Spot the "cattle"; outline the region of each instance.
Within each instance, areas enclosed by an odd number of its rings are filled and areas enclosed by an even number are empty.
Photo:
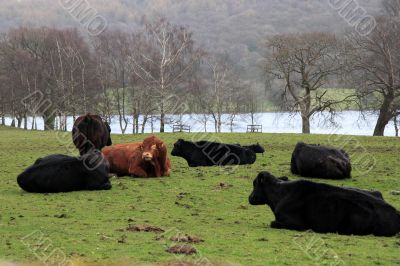
[[[256,155],[254,151],[235,145],[225,144],[214,142],[204,141],[194,142],[186,141],[180,138],[174,145],[171,155],[181,157],[185,159],[190,167],[209,166],[241,165],[252,164],[256,161]]]
[[[351,163],[348,155],[345,151],[318,145],[311,145],[300,142],[298,142],[292,154],[291,163],[291,173],[305,177],[328,179],[342,179],[351,178]]]
[[[22,189],[28,192],[37,193],[52,193],[67,192],[85,190],[108,190],[112,187],[108,177],[109,169],[108,162],[104,159],[100,153],[89,153],[81,157],[72,157],[64,155],[52,155],[42,158],[37,159],[33,165],[29,167],[17,177],[17,182]]]
[[[73,142],[79,150],[81,156],[96,149],[100,151],[103,147],[112,145],[112,141],[110,135],[111,129],[108,123],[103,121],[101,117],[97,115],[90,114],[86,114],[77,118],[73,126],[72,133]]]
[[[267,172],[261,172],[256,178],[253,183],[253,190],[249,198],[250,205],[268,205],[275,216],[275,220],[271,224],[271,228],[282,229],[296,230],[300,231],[311,230],[318,233],[336,233],[346,235],[361,235],[392,236],[400,232],[400,212],[383,200],[380,193],[350,188],[340,187],[305,180],[289,181],[275,177]]]
[[[258,143],[256,144],[248,145],[234,144],[237,146],[252,150],[254,153],[263,154],[265,151],[264,147],[263,147]]]
[[[170,176],[171,168],[170,160],[167,155],[167,148],[164,142],[154,136],[146,138],[143,142],[137,142],[125,144],[120,144],[104,148],[102,152],[110,164],[110,171],[119,176],[149,177],[155,177]]]

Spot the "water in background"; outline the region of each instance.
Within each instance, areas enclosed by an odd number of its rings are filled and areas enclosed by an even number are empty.
[[[330,134],[359,135],[372,136],[377,118],[377,114],[366,114],[362,120],[361,113],[356,111],[345,111],[337,114],[334,125],[324,122],[329,117],[326,113],[315,116],[311,123],[311,133],[318,134]],[[256,120],[254,124],[259,124],[263,126],[263,133],[301,133],[301,116],[298,114],[282,113],[279,112],[275,113],[259,113],[255,115]],[[202,122],[202,115],[195,115],[184,115],[181,120],[183,124],[191,126],[192,132],[204,132],[204,126]],[[251,120],[249,115],[241,115],[236,118],[233,130],[236,133],[242,133],[246,132],[247,126]],[[121,134],[118,117],[116,116],[112,118],[111,128],[113,134]],[[386,136],[395,136],[395,130],[392,121],[387,127],[385,133]],[[214,124],[210,119],[207,125],[207,132],[214,132]],[[37,118],[37,125],[39,130],[43,130],[44,126],[42,118]],[[230,125],[222,124],[222,132],[230,132]],[[73,124],[72,117],[68,117],[68,129],[70,132]],[[154,121],[154,132],[159,132],[159,121]],[[165,126],[165,132],[172,132],[172,124]],[[144,133],[151,133],[151,127],[148,122]],[[128,134],[132,133],[132,125],[128,125],[127,129],[125,133]],[[179,121],[178,116],[167,116],[172,121]],[[31,128],[32,118],[28,118],[28,128]],[[11,119],[6,117],[6,124],[11,125]],[[227,121],[228,115],[224,115],[222,121]],[[132,117],[129,117],[129,121],[132,122]]]

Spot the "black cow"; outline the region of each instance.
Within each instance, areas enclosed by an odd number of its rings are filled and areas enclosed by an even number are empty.
[[[305,177],[312,177],[324,179],[345,179],[351,177],[351,169],[352,169],[349,157],[345,151],[318,145],[310,145],[300,142],[296,146],[292,154],[291,163],[291,173]]]
[[[52,155],[36,160],[34,164],[27,169],[17,177],[17,181],[20,187],[27,192],[44,193],[51,193],[66,192],[84,190],[107,190],[111,189],[111,184],[108,177],[109,171],[109,163],[98,153],[90,153],[82,157],[72,157],[64,155]]]
[[[263,147],[258,143],[256,144],[248,145],[234,144],[236,145],[240,147],[241,147],[252,150],[252,151],[256,153],[263,154],[265,151],[264,147]]]
[[[72,130],[72,134],[73,142],[79,150],[81,156],[96,149],[100,151],[103,147],[112,145],[112,141],[110,135],[111,129],[108,123],[103,121],[101,117],[97,115],[90,114],[86,114],[86,115],[78,117],[75,122]]]
[[[256,154],[252,150],[234,145],[205,141],[194,142],[186,141],[180,138],[174,145],[171,155],[181,157],[185,159],[190,167],[207,166],[241,165],[248,164],[253,164],[256,160]]]
[[[392,236],[400,232],[400,212],[383,200],[380,193],[350,188],[338,187],[326,184],[317,183],[305,180],[287,181],[277,178],[266,172],[261,172],[253,182],[253,191],[249,197],[250,204],[255,205],[261,205],[268,204],[275,216],[275,220],[271,224],[271,228],[297,230],[301,231],[308,230],[312,230],[319,233],[337,233],[347,235],[366,235],[373,234],[377,236]]]

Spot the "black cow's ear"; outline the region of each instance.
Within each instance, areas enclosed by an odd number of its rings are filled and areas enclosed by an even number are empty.
[[[263,172],[259,174],[257,178],[259,184],[263,184],[265,180],[265,176],[266,177],[264,172]]]

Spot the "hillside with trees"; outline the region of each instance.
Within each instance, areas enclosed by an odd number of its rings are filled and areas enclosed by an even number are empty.
[[[149,1],[139,0],[88,0],[88,3],[107,19],[109,28],[127,31],[140,28],[145,18],[151,18],[157,15],[165,17],[173,23],[187,26],[193,33],[193,39],[209,50],[220,53],[228,52],[237,66],[242,68],[241,73],[244,77],[261,82],[260,77],[259,63],[264,51],[263,46],[265,39],[268,35],[280,33],[315,31],[330,32],[343,32],[347,25],[329,5],[327,0],[200,0],[153,0]],[[1,0],[0,11],[0,30],[6,30],[11,27],[20,26],[40,26],[75,27],[79,29],[79,25],[60,4],[60,2],[78,2],[76,1],[30,0],[9,1]],[[363,0],[362,5],[367,11],[376,14],[380,12],[380,1],[374,0]]]

